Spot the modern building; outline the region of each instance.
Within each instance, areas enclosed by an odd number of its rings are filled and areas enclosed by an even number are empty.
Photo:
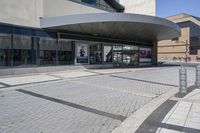
[[[173,40],[168,40],[160,41],[158,44],[158,56],[159,60],[163,61],[185,61],[186,59],[189,61],[199,61],[200,59],[200,18],[186,14],[180,14],[168,17],[167,18],[167,19],[172,21],[181,27],[181,35],[179,38],[171,39]]]
[[[124,4],[125,9],[124,12],[127,13],[133,13],[147,15],[156,16],[156,0],[119,0],[119,1],[123,6]]]
[[[0,0],[0,64],[1,68],[10,68],[47,66],[76,65],[92,65],[90,64],[109,65],[115,67],[135,67],[147,65],[152,65],[157,63],[157,41],[159,40],[175,38],[179,36],[180,29],[176,24],[168,20],[152,16],[124,13],[126,10],[124,6],[114,0],[27,0]]]

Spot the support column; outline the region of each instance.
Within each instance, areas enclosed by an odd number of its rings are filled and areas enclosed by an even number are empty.
[[[157,56],[158,50],[157,42],[153,42],[152,55],[152,61],[153,65],[157,65],[158,64],[157,62],[157,58],[158,54]]]
[[[12,32],[11,39],[11,57],[10,66],[13,67],[14,65],[14,56],[13,58],[14,54],[13,46],[14,44],[14,34]]]
[[[31,52],[30,56],[31,60],[31,65],[34,65],[35,64],[34,57],[34,50],[35,38],[33,37],[31,37]]]
[[[35,37],[36,41],[36,62],[37,66],[40,66],[40,41],[39,43],[40,39],[38,36],[36,39]]]
[[[181,66],[180,70],[179,68],[179,90],[181,94],[186,94],[187,92],[187,71],[184,66]]]
[[[56,64],[54,65],[59,65],[59,56],[58,58],[59,54],[58,56],[59,45],[60,35],[58,32],[57,37],[57,42],[56,46],[57,44],[56,49]]]
[[[77,46],[75,41],[72,41],[73,51],[73,53],[74,65],[77,65]]]
[[[195,83],[196,87],[200,87],[200,65],[199,63],[196,67],[196,82]]]

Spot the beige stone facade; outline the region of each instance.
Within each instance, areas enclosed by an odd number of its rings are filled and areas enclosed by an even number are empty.
[[[179,38],[170,40],[166,40],[158,42],[158,60],[161,61],[185,61],[187,58],[187,61],[198,61],[200,57],[200,51],[198,48],[196,54],[191,54],[190,48],[191,42],[191,27],[189,26],[183,26],[185,27],[181,27],[181,35]],[[184,14],[180,14],[175,16],[170,17],[166,18],[172,21],[177,23],[178,24],[181,22],[189,22],[183,20],[187,20],[186,18],[192,17],[190,15]],[[183,21],[181,21],[182,19]],[[192,23],[192,20],[191,21]]]

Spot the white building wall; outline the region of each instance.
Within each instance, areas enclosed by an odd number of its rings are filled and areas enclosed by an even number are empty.
[[[0,22],[4,23],[33,27],[40,27],[40,18],[45,17],[51,17],[69,15],[76,14],[91,13],[95,13],[106,12],[106,11],[98,9],[97,8],[69,1],[70,0],[0,0]]]
[[[76,14],[93,13],[99,13],[106,12],[106,11],[98,9],[94,7],[89,6],[77,3],[67,0],[44,0],[44,17],[52,17],[59,16],[72,15]]]
[[[131,13],[142,14],[147,15],[156,16],[156,0],[119,0],[121,4],[125,6],[125,13]]]
[[[42,0],[0,0],[0,22],[6,23],[19,25],[26,26],[35,27],[39,27],[39,18],[43,16],[42,5]]]

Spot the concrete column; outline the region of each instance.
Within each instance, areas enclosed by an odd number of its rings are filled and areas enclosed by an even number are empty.
[[[187,93],[187,69],[186,71],[185,67],[181,66],[181,68],[179,70],[179,89],[180,93],[185,94]]]
[[[196,80],[195,85],[198,87],[200,87],[200,65],[199,63],[196,67]]]

